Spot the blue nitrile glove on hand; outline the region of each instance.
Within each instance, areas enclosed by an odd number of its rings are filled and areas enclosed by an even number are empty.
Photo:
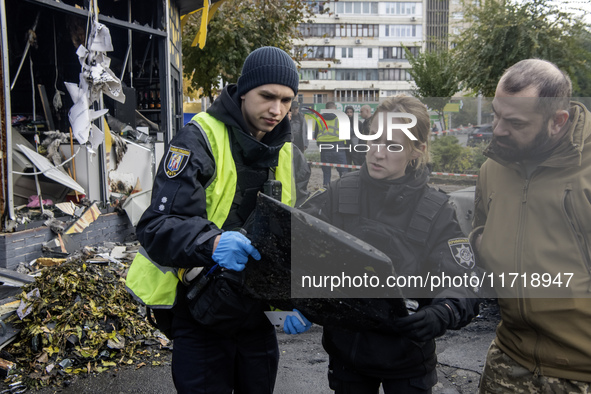
[[[453,314],[451,308],[443,302],[438,304],[429,305],[422,308],[417,312],[411,315],[399,319],[393,324],[398,334],[419,342],[425,342],[431,340],[444,334],[453,320]]]
[[[283,329],[286,334],[298,334],[303,333],[307,331],[311,328],[312,324],[309,320],[304,317],[297,309],[293,309],[293,311],[297,312],[306,325],[303,325],[299,319],[295,316],[287,316],[285,320]]]
[[[248,261],[249,255],[257,260],[261,259],[260,253],[251,245],[251,241],[241,233],[234,231],[226,231],[221,234],[218,244],[212,256],[212,258],[220,267],[236,271],[242,271]]]

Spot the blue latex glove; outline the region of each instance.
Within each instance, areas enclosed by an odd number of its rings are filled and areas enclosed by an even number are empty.
[[[307,331],[311,328],[312,324],[309,320],[304,317],[297,309],[292,310],[297,312],[301,318],[305,322],[304,326],[299,319],[295,316],[287,316],[285,320],[283,329],[286,334],[299,334]]]
[[[251,241],[241,233],[234,231],[227,231],[221,234],[218,244],[212,256],[212,258],[220,267],[236,271],[242,271],[248,261],[249,255],[257,260],[261,259],[260,253],[251,245]]]

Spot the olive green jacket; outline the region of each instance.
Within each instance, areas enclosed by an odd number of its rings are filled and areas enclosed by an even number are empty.
[[[539,165],[528,178],[524,169],[519,163],[506,163],[488,151],[489,158],[481,168],[476,191],[474,227],[484,226],[479,252],[480,264],[491,273],[494,287],[498,294],[502,320],[497,329],[497,342],[500,348],[512,358],[535,374],[591,382],[591,113],[581,104],[573,102],[571,109],[571,123],[567,133],[548,158]]]

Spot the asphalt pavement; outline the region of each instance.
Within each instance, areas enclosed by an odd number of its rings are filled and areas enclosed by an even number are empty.
[[[494,331],[499,319],[497,302],[491,301],[481,306],[481,314],[465,328],[457,331],[449,331],[437,341],[438,364],[437,368],[439,380],[433,391],[434,394],[455,394],[476,393],[480,377],[484,364],[488,347],[494,336]],[[287,335],[282,332],[278,332],[279,349],[281,354],[275,394],[316,394],[331,393],[327,383],[328,356],[321,346],[322,327],[314,325],[308,332],[298,335]],[[163,349],[159,359],[162,364],[156,367],[146,366],[137,369],[132,366],[91,376],[82,375],[67,387],[61,389],[49,388],[31,392],[42,394],[57,393],[69,394],[98,393],[120,394],[125,393],[166,394],[175,392],[170,372],[170,351]]]

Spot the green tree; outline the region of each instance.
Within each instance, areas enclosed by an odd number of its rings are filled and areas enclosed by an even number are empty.
[[[459,112],[453,114],[452,119],[455,127],[459,125],[467,126],[468,124],[477,125],[478,123],[478,105],[479,97],[464,96],[463,97],[454,99],[455,103],[461,100],[462,104]],[[491,121],[492,113],[492,100],[489,98],[481,98],[480,103],[481,103],[480,112],[482,116],[481,123],[488,123]]]
[[[445,118],[443,110],[445,106],[450,100],[453,95],[459,91],[459,81],[457,75],[455,63],[451,53],[446,49],[428,52],[424,52],[414,55],[405,47],[404,48],[407,58],[412,68],[407,70],[413,78],[416,85],[413,94],[418,97],[431,109],[437,113],[444,129],[446,129]]]
[[[293,39],[300,37],[298,26],[312,16],[314,6],[321,7],[324,2],[312,3],[301,0],[227,0],[221,6],[208,25],[207,43],[203,49],[191,46],[200,26],[200,15],[191,16],[183,30],[182,46],[184,73],[185,77],[190,83],[189,89],[203,89],[203,95],[213,98],[218,92],[220,86],[237,81],[244,61],[251,51],[261,46],[276,46],[290,53],[293,46]]]
[[[478,172],[483,163],[487,159],[482,153],[487,144],[482,143],[475,147],[465,147],[460,145],[458,140],[455,136],[449,135],[445,135],[432,141],[430,150],[431,152],[431,161],[434,171],[440,172],[463,173],[474,173]]]
[[[573,97],[577,97],[589,108],[591,108],[591,68],[577,68],[575,72],[573,80]],[[587,52],[591,53],[591,32],[586,30],[579,38],[580,46]]]
[[[454,52],[464,89],[470,89],[485,96],[492,97],[498,82],[504,70],[521,60],[529,58],[539,58],[554,62],[559,67],[568,73],[576,87],[577,83],[575,71],[579,69],[589,70],[591,66],[591,53],[580,46],[580,39],[586,28],[581,19],[570,13],[562,11],[549,0],[535,0],[519,3],[508,0],[482,0],[482,2],[465,2],[464,7],[465,22],[470,25],[454,39],[456,45]]]
[[[455,136],[445,135],[434,140],[431,145],[431,155],[434,171],[445,171],[452,172],[459,171],[464,169],[461,163],[461,159],[465,149],[459,144],[458,140]]]

